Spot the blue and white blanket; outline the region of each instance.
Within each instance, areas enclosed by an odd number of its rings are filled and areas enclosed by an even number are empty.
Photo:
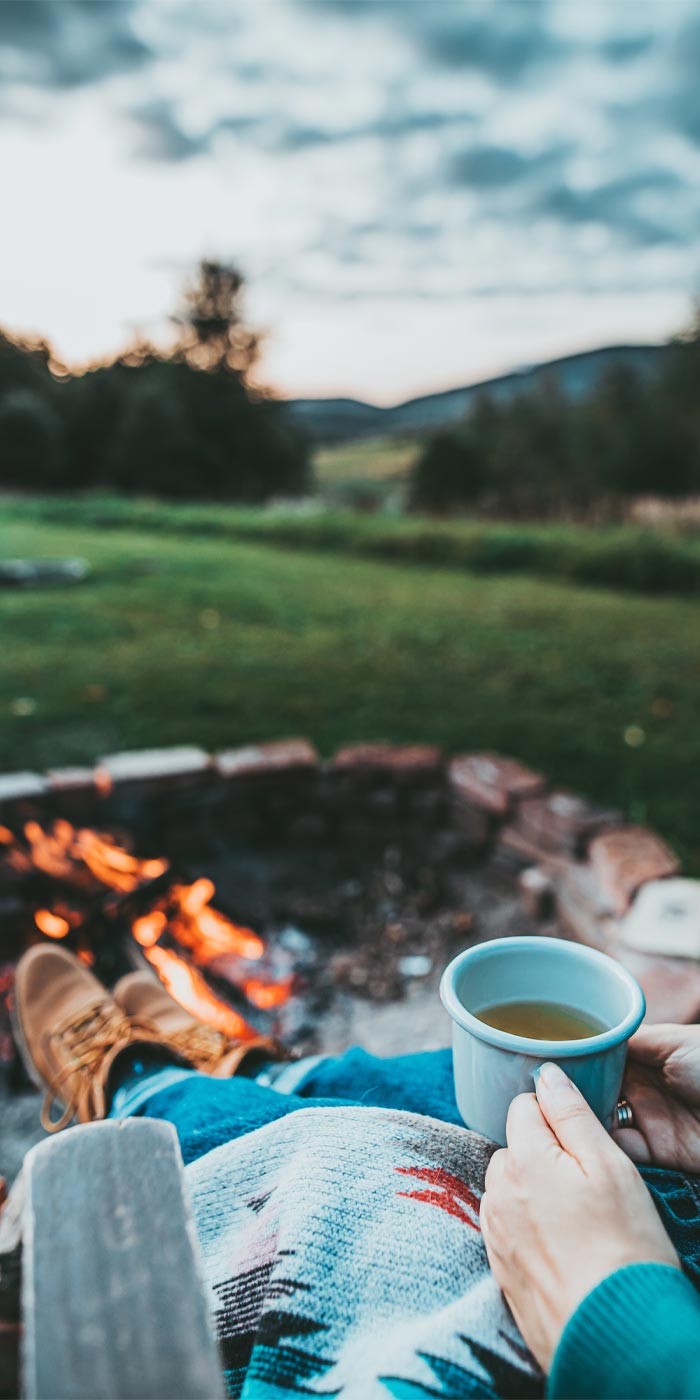
[[[345,1400],[412,1400],[542,1396],[544,1384],[489,1271],[479,1225],[479,1209],[485,1171],[493,1146],[461,1124],[454,1099],[450,1055],[448,1051],[384,1061],[353,1050],[338,1059],[290,1067],[269,1087],[249,1079],[219,1080],[173,1068],[134,1077],[116,1093],[113,1115],[134,1113],[170,1119],[179,1132],[229,1393],[244,1400],[287,1400],[291,1395],[340,1396]],[[673,1173],[653,1172],[646,1175],[666,1224],[691,1273],[700,1279],[700,1189]]]

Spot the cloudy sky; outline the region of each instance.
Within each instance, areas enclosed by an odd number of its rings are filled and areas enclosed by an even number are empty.
[[[248,276],[250,317],[268,329],[263,375],[285,394],[355,394],[381,402],[474,380],[509,367],[602,343],[662,338],[682,324],[700,284],[700,6],[697,0],[296,0],[0,0],[0,324],[50,335],[63,355],[76,362],[114,352],[138,329],[163,339],[181,281],[201,254],[236,259]]]

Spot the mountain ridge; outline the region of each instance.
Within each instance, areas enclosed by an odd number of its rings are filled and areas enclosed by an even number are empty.
[[[350,397],[288,399],[285,403],[295,422],[316,442],[336,442],[361,438],[428,432],[452,426],[467,414],[472,402],[485,392],[501,402],[550,380],[573,399],[581,398],[594,387],[608,370],[621,367],[631,368],[643,375],[652,375],[669,349],[668,344],[622,344],[599,347],[512,370],[504,374],[469,384],[414,397],[386,407]]]

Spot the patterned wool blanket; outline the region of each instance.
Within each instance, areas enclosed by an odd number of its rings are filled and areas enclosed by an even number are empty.
[[[479,1205],[492,1145],[462,1126],[454,1096],[451,1053],[445,1050],[380,1060],[355,1047],[340,1056],[262,1071],[255,1082],[243,1077],[220,1081],[185,1069],[136,1066],[113,1098],[113,1116],[140,1114],[170,1120],[178,1131],[194,1205],[213,1313],[216,1318],[230,1395],[248,1400],[289,1400],[290,1395],[340,1395],[343,1400],[406,1400],[541,1396],[545,1386],[522,1342],[489,1270],[479,1228]],[[642,1173],[689,1276],[700,1287],[700,1178],[646,1168]]]
[[[292,1394],[341,1395],[349,1400],[410,1400],[438,1396],[539,1396],[543,1381],[517,1330],[488,1267],[479,1225],[480,1196],[492,1146],[479,1136],[430,1118],[394,1110],[341,1107],[303,1109],[209,1152],[186,1169],[230,1394],[248,1400],[270,1400]]]

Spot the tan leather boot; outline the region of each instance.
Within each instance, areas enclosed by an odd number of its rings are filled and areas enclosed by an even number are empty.
[[[150,1028],[153,1035],[204,1073],[221,1078],[232,1077],[246,1058],[253,1053],[261,1058],[278,1060],[288,1058],[286,1051],[272,1038],[262,1036],[246,1041],[237,1041],[195,1018],[170,996],[160,981],[151,973],[144,971],[127,975],[118,982],[114,989],[114,999],[127,1017]]]
[[[150,1028],[129,1020],[96,977],[70,951],[50,944],[38,944],[27,951],[17,964],[12,1012],[14,1034],[27,1071],[38,1087],[47,1090],[41,1114],[42,1127],[53,1133],[66,1126],[75,1117],[81,1124],[105,1117],[108,1108],[105,1092],[109,1071],[117,1055],[129,1046],[157,1041]],[[56,1101],[64,1106],[60,1118],[52,1119],[51,1110]]]

